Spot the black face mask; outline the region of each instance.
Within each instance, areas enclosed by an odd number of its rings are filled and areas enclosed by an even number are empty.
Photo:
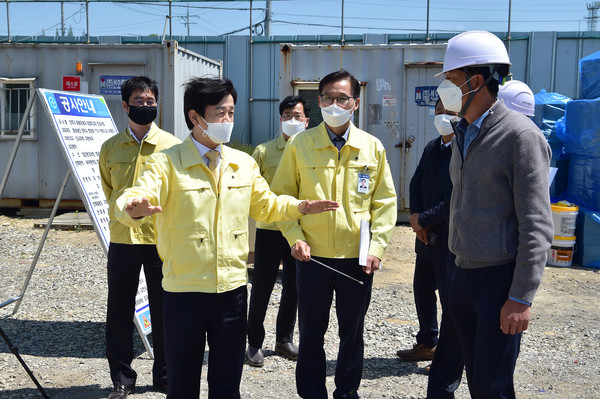
[[[156,118],[157,114],[157,106],[137,106],[129,105],[129,112],[128,117],[135,123],[141,125],[148,125],[153,122]]]

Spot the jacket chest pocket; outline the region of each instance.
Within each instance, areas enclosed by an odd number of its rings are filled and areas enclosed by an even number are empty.
[[[188,178],[184,179],[180,179],[175,181],[172,188],[172,197],[176,202],[175,206],[185,209],[196,209],[200,203],[205,205],[203,206],[214,206],[216,198],[210,183],[201,179]]]
[[[240,212],[246,212],[246,217],[247,217],[249,210],[252,191],[252,182],[245,180],[239,180],[226,175],[221,178],[226,180],[221,182],[221,194],[225,197],[221,199],[227,203],[225,204],[235,204],[234,208]]]
[[[116,155],[110,159],[107,165],[110,171],[113,187],[118,187],[119,183],[122,183],[124,180],[133,178],[133,172],[135,171],[136,163],[136,156],[133,155],[129,156],[123,154],[121,155]]]
[[[377,175],[376,164],[357,161],[352,161],[347,164],[346,181],[346,189],[349,194],[350,204],[354,212],[363,212],[369,209],[371,201],[370,200],[374,192]]]

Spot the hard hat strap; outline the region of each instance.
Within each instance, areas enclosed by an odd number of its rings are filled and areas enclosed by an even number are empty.
[[[465,104],[462,108],[458,115],[462,118],[467,111],[474,97],[482,88],[486,86],[493,77],[494,73],[496,73],[495,66],[492,72],[486,79],[482,85],[478,89],[474,90],[471,89],[470,80],[472,79],[467,79],[466,83],[468,90],[468,96],[467,100]],[[466,79],[468,75],[468,68],[464,69]]]

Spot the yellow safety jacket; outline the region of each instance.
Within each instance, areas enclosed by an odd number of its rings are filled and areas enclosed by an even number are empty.
[[[267,183],[260,174],[257,164],[249,155],[226,146],[222,145],[219,188],[214,177],[189,136],[183,143],[150,157],[139,179],[117,199],[116,215],[119,221],[132,227],[147,219],[132,220],[125,211],[126,204],[136,197],[147,197],[151,203],[162,207],[162,213],[154,215],[157,232],[157,249],[163,261],[163,289],[173,292],[196,292],[219,293],[233,290],[247,283],[246,263],[248,254],[248,216],[260,221],[295,220],[302,216],[297,207],[301,201],[288,196],[277,196],[271,192]]]
[[[109,204],[109,219],[110,241],[115,243],[126,244],[156,244],[156,237],[153,224],[153,218],[148,218],[139,226],[131,228],[117,221],[115,217],[115,201],[127,187],[131,187],[139,175],[147,160],[153,153],[161,151],[181,142],[177,137],[159,128],[154,122],[147,135],[140,144],[132,136],[128,128],[115,135],[102,144],[99,159],[100,176],[104,193]]]
[[[312,255],[329,258],[358,258],[360,238],[360,225],[362,218],[370,222],[371,237],[369,254],[381,259],[390,239],[397,219],[396,194],[384,147],[378,139],[350,124],[348,140],[339,152],[332,142],[326,130],[325,124],[322,123],[316,127],[297,134],[289,140],[271,186],[274,193],[290,195],[300,199],[339,201],[340,206],[336,211],[306,216],[295,222],[277,223],[291,247],[298,241],[306,241],[310,247]]]

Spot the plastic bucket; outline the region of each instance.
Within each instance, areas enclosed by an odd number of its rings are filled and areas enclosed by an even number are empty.
[[[576,221],[578,210],[578,206],[565,201],[562,201],[551,205],[554,228],[554,236],[567,237],[573,237],[575,233]]]
[[[575,243],[576,243],[576,237],[574,236],[570,237],[554,236],[551,247],[548,254],[547,264],[552,266],[569,267],[572,265],[573,256]]]

